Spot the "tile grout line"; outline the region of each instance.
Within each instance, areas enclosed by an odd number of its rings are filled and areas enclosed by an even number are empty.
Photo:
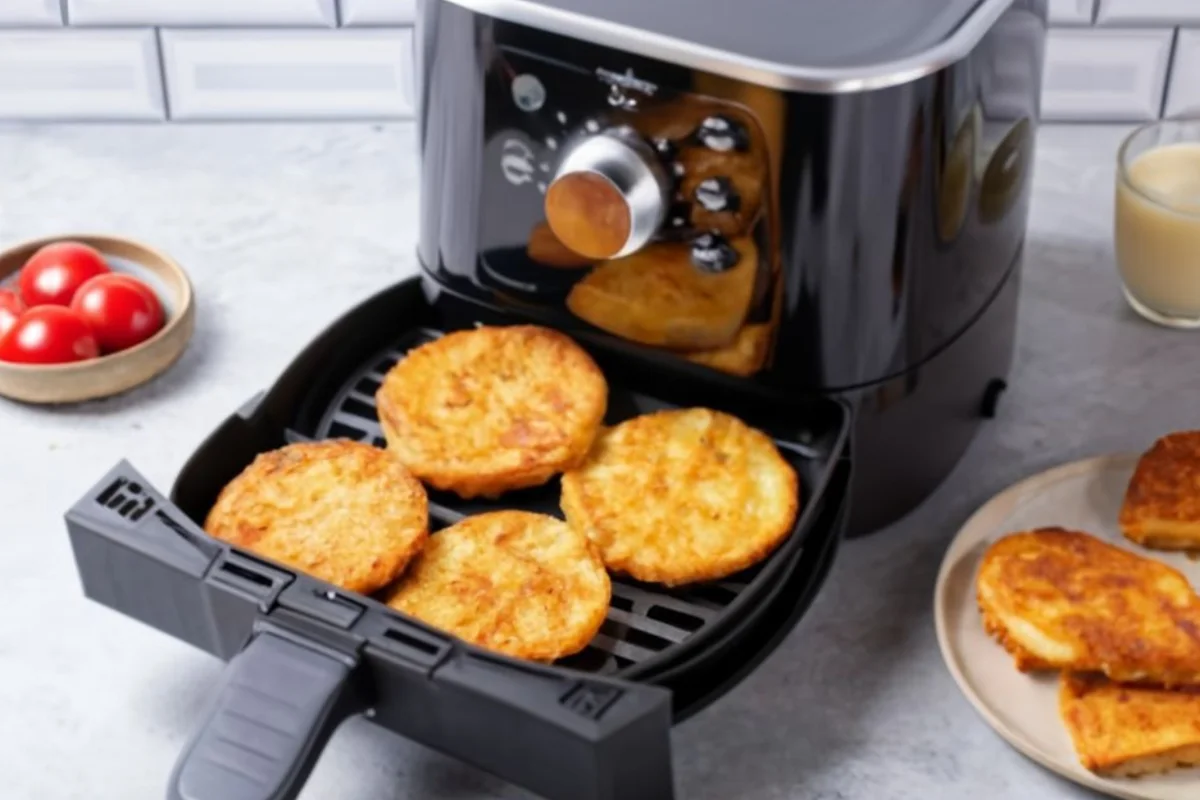
[[[1180,34],[1180,28],[1176,27],[1172,34],[1172,38],[1167,57],[1167,61],[1164,73],[1164,81],[1158,111],[1158,119],[1164,118],[1170,94]]]
[[[157,60],[160,78],[160,85],[164,114],[164,121],[168,122],[172,120],[170,97],[170,93],[168,89],[168,79],[165,58],[165,52],[160,27],[153,27],[155,40]]]

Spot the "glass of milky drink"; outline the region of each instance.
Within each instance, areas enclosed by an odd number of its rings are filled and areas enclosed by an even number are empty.
[[[1142,316],[1155,323],[1178,328],[1200,328],[1200,118],[1164,120],[1140,127],[1127,138],[1119,150],[1115,213],[1115,242],[1118,267],[1129,304]]]

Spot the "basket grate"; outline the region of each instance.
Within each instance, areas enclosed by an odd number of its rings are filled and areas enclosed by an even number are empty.
[[[601,630],[585,650],[560,662],[563,666],[603,674],[616,673],[634,665],[643,664],[714,625],[724,612],[749,585],[758,569],[752,569],[730,579],[673,590],[614,577],[609,611]],[[295,431],[288,431],[288,440],[343,438],[385,446],[378,420],[374,397],[388,370],[411,348],[440,336],[437,331],[421,331],[355,371],[334,397],[310,437]],[[510,493],[495,501],[483,499],[465,501],[449,493],[429,490],[431,523],[436,527],[452,524],[465,516],[503,508],[518,508],[563,517],[558,506],[559,485],[557,479],[544,486]]]

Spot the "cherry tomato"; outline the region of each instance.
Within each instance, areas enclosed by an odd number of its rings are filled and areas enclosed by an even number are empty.
[[[91,247],[75,242],[59,242],[43,246],[28,260],[21,271],[18,281],[21,299],[30,308],[42,305],[69,306],[77,289],[90,278],[110,271],[102,255]]]
[[[164,314],[161,302],[150,288],[133,276],[116,273],[108,273],[91,278],[79,288],[71,304],[71,309],[90,326],[102,351],[108,353],[130,348],[153,336],[163,326]]]
[[[0,289],[0,338],[13,327],[20,316],[27,309],[18,294],[14,291],[6,289]]]
[[[41,306],[26,310],[7,334],[0,338],[0,361],[31,364],[58,364],[84,360],[96,357],[100,354],[98,344],[87,323],[74,312],[67,308],[59,306]]]

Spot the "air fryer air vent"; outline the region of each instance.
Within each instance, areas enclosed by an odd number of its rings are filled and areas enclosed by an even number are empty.
[[[672,646],[677,645],[716,625],[722,614],[748,586],[758,570],[750,570],[729,580],[672,591],[623,579],[614,579],[611,606],[600,632],[586,650],[560,663],[587,672],[612,673],[645,663]],[[343,438],[385,446],[377,418],[374,396],[386,373],[408,349],[441,336],[439,332],[424,330],[407,339],[397,347],[370,360],[366,366],[355,373],[335,395],[312,435],[314,439]],[[519,508],[562,517],[558,504],[559,486],[556,480],[546,486],[510,493],[498,501],[478,500],[464,501],[454,495],[434,490],[429,491],[431,523],[440,528],[469,515],[504,508]],[[290,430],[288,438],[294,441],[309,438]],[[613,402],[619,416],[621,402]]]

